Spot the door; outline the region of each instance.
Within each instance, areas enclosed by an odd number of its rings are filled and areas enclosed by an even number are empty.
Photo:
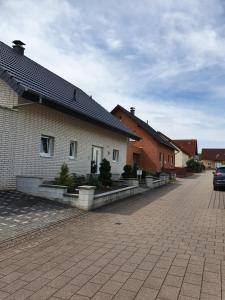
[[[133,165],[136,165],[138,169],[140,166],[140,154],[136,153],[133,153]]]
[[[91,173],[95,173],[99,174],[100,163],[102,162],[102,158],[103,148],[95,146],[93,146],[92,149],[92,156],[91,169]]]

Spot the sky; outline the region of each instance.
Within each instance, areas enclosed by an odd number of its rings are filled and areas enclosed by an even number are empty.
[[[151,125],[155,129],[163,132],[173,139],[197,138],[199,149],[209,147],[225,148],[225,0],[133,0],[34,0],[0,0],[0,40],[10,45],[13,40],[18,39],[26,43],[25,55],[81,88],[109,111],[119,104],[128,109],[132,106],[136,108],[136,115]]]

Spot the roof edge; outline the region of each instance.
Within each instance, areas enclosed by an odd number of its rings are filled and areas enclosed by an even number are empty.
[[[0,79],[1,79],[13,89],[18,95],[18,96],[22,96],[23,94],[26,90],[26,88],[22,85],[5,69],[1,66],[0,67]]]

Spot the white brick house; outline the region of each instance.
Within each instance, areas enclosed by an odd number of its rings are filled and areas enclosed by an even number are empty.
[[[126,162],[126,150],[128,137],[137,138],[134,134],[103,108],[82,91],[76,87],[32,61],[24,55],[22,45],[17,44],[12,48],[0,42],[0,189],[15,189],[16,175],[38,176],[50,179],[56,176],[63,162],[68,163],[71,173],[86,174],[91,173],[91,162],[95,161],[98,166],[103,157],[107,158],[111,164],[113,174],[120,174]],[[54,91],[54,82],[57,87]],[[71,99],[67,99],[69,94]]]

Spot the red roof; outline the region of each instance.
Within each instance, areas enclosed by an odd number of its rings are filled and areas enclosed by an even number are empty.
[[[225,149],[207,148],[203,149],[202,148],[202,152],[201,159],[204,160],[221,161],[225,161]]]
[[[198,154],[197,140],[195,139],[186,139],[184,140],[172,140],[173,143],[179,148],[190,156],[194,156]]]

